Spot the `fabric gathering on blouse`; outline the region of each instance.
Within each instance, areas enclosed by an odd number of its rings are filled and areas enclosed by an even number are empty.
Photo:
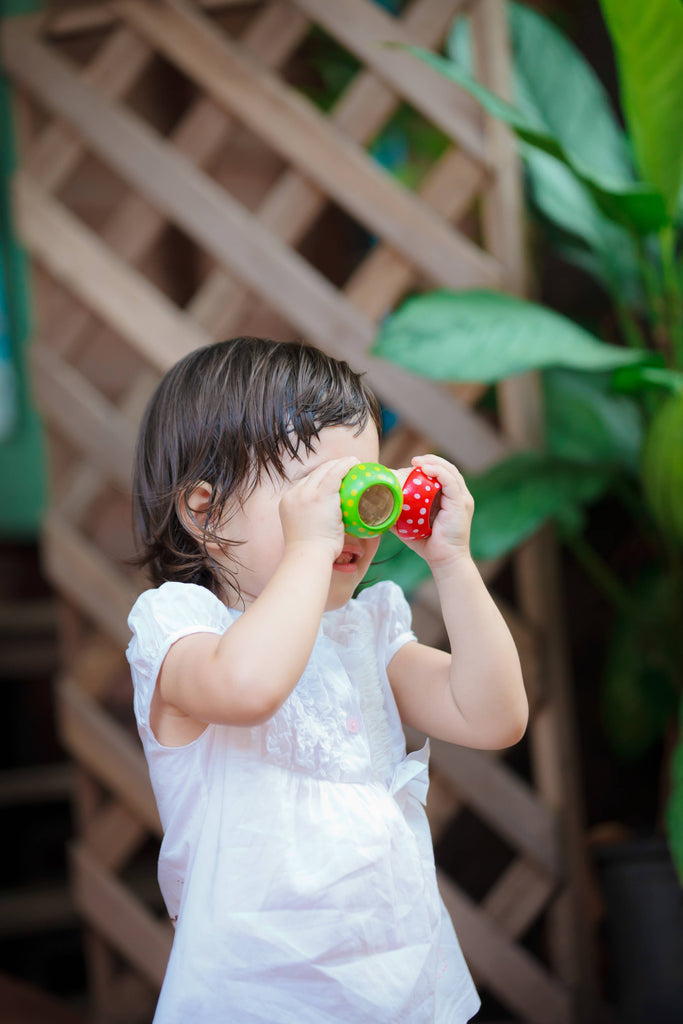
[[[163,659],[174,642],[197,631],[222,635],[240,615],[203,587],[171,581],[140,595],[128,619],[133,636],[127,651],[133,679],[135,713],[164,832],[157,869],[161,891],[176,932],[154,1020],[156,1024],[432,1024],[465,1024],[481,1005],[438,890],[431,838],[424,807],[427,797],[429,745],[409,755],[385,668],[402,645],[415,640],[409,606],[400,588],[389,581],[370,586],[341,608],[324,613],[312,654],[296,687],[272,719],[255,728],[210,724],[196,740],[182,747],[164,747],[149,726],[150,705]]]

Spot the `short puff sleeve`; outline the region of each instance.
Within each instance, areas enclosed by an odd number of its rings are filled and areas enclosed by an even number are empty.
[[[411,627],[412,613],[410,606],[401,588],[392,581],[382,581],[367,588],[360,593],[358,601],[370,607],[375,623],[379,660],[386,667],[400,648],[407,642],[417,642],[417,638]]]
[[[239,613],[228,608],[209,590],[199,585],[167,581],[158,588],[144,591],[136,601],[128,618],[128,625],[133,635],[125,654],[130,664],[134,688],[134,710],[139,727],[149,728],[149,710],[156,683],[164,658],[173,643],[185,636],[201,632],[222,635]]]

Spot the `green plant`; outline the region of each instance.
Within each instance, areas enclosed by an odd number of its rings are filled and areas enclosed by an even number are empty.
[[[561,536],[615,606],[615,624],[605,663],[604,699],[612,741],[625,753],[638,754],[660,737],[681,702],[683,679],[683,267],[680,256],[683,165],[683,4],[676,0],[600,0],[615,52],[626,131],[621,128],[604,89],[583,57],[552,22],[520,4],[507,4],[514,63],[512,104],[486,90],[470,71],[467,22],[457,19],[444,57],[412,47],[414,54],[471,93],[490,114],[510,125],[518,140],[531,204],[564,258],[580,266],[602,284],[613,305],[617,344],[600,339],[577,323],[535,303],[488,291],[426,293],[410,299],[382,325],[373,353],[438,380],[495,382],[514,374],[535,370],[541,378],[546,412],[546,449],[519,453],[468,482],[477,504],[472,541],[474,556],[488,559],[508,553],[550,519],[556,522]],[[627,584],[585,540],[585,507],[608,493],[617,495],[650,553],[647,572]],[[683,880],[683,732],[673,754],[666,820],[672,853]],[[407,569],[417,579],[418,567],[404,554]]]

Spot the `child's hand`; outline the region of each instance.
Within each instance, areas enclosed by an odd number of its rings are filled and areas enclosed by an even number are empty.
[[[344,532],[339,491],[343,479],[353,466],[359,464],[359,459],[352,456],[326,461],[299,479],[295,479],[286,489],[279,505],[279,511],[286,545],[301,543],[321,542],[329,544],[333,560],[341,554],[344,542]]]
[[[428,562],[433,570],[455,558],[470,554],[469,546],[471,523],[474,510],[474,501],[459,470],[445,459],[429,454],[412,458],[413,468],[420,468],[427,474],[436,478],[442,486],[440,508],[435,518],[430,536],[420,540],[410,540],[394,531],[396,535]]]

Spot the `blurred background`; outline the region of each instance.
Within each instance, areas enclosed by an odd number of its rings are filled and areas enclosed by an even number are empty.
[[[266,301],[245,268],[246,292],[215,276],[213,297],[203,285],[222,263],[171,213],[142,252],[125,242],[141,230],[133,205],[114,222],[133,185],[91,140],[75,158],[68,149],[84,126],[47,100],[50,90],[69,92],[53,60],[65,61],[88,89],[108,88],[88,70],[118,30],[122,65],[140,63],[116,101],[164,142],[182,149],[177,129],[206,87],[168,42],[150,57],[144,46],[165,39],[157,8],[199,17],[251,59],[266,42],[253,27],[266,10],[298,38],[277,69],[279,84],[352,139],[352,112],[340,113],[344,96],[369,61],[362,34],[407,21],[406,35],[443,60],[413,53],[415,76],[441,76],[444,110],[457,94],[463,123],[488,141],[489,166],[472,173],[466,200],[437,207],[442,222],[479,249],[450,273],[416,253],[416,269],[383,297],[367,298],[376,280],[358,278],[368,259],[385,260],[384,279],[398,272],[391,260],[415,211],[401,205],[403,194],[426,197],[454,142],[446,114],[429,116],[413,94],[390,107],[380,126],[353,143],[394,188],[385,225],[353,205],[352,156],[290,248],[365,317],[350,363],[371,346],[386,365],[436,381],[489,432],[473,437],[461,460],[477,504],[472,548],[517,626],[535,688],[536,732],[503,758],[511,794],[518,778],[552,804],[563,786],[537,782],[543,756],[568,786],[556,821],[572,884],[540,858],[527,877],[513,857],[515,825],[501,825],[507,789],[492,793],[490,816],[467,791],[478,786],[477,763],[435,762],[430,799],[437,865],[454,886],[452,908],[461,908],[483,999],[479,1021],[664,1023],[683,1020],[683,903],[676,863],[683,866],[683,758],[680,753],[683,502],[683,345],[680,188],[683,165],[683,26],[677,1],[652,3],[650,25],[643,26],[635,3],[531,2],[432,3],[421,19],[404,0],[349,2],[346,29],[311,3],[127,4],[121,29],[117,4],[4,1],[0,116],[2,136],[0,322],[0,613],[2,881],[0,885],[0,1021],[151,1021],[156,988],[154,968],[131,975],[117,942],[84,914],[86,873],[73,885],[107,787],[74,754],[71,723],[54,690],[64,676],[98,678],[84,688],[135,744],[119,624],[102,640],[109,609],[87,616],[68,585],[70,575],[105,591],[109,580],[61,526],[71,523],[126,579],[111,599],[117,615],[140,583],[125,564],[131,549],[125,458],[140,410],[167,355],[195,336],[177,311],[199,323],[195,339],[257,332],[288,341],[307,333],[330,349],[346,315],[321,340],[288,315],[285,301]],[[137,337],[87,284],[90,257],[54,206],[54,199],[169,304],[167,336],[153,335],[141,367]],[[268,194],[297,160],[257,136],[246,89],[229,149],[204,147],[206,175],[269,227]],[[111,816],[112,836],[133,835],[115,867],[127,890],[161,923],[163,914],[154,874],[159,836]],[[385,540],[375,574],[397,578],[412,598],[419,634],[428,642],[443,642],[422,568]],[[437,438],[391,401],[393,384],[381,394],[386,428],[383,461],[402,466],[426,437],[445,452],[448,423]],[[88,406],[104,430],[109,408],[117,411],[101,447],[106,487],[97,476],[99,434],[87,438],[88,470],[68,421],[69,404],[91,401],[66,371],[75,367],[109,406]],[[516,913],[498,912],[501,950],[466,908],[485,904],[493,880],[516,864]],[[533,573],[546,596],[551,623],[523,601]],[[536,817],[519,823],[520,846],[533,863]],[[565,885],[574,906],[559,926],[547,917]],[[493,14],[506,27],[510,50],[496,50]],[[131,314],[144,334],[146,313],[130,286]],[[492,203],[486,190],[498,173],[510,189]],[[546,549],[527,559],[539,536],[552,538],[552,572]],[[535,382],[530,392],[505,385],[524,372]],[[545,670],[567,684],[544,697]],[[325,172],[311,144],[311,187]],[[516,114],[494,105],[504,82]],[[106,290],[108,263],[92,267],[98,288]],[[526,989],[509,979],[520,964],[529,970]],[[113,303],[124,294],[116,266],[111,272]],[[112,842],[103,826],[90,849]],[[380,88],[400,89],[387,69]]]

